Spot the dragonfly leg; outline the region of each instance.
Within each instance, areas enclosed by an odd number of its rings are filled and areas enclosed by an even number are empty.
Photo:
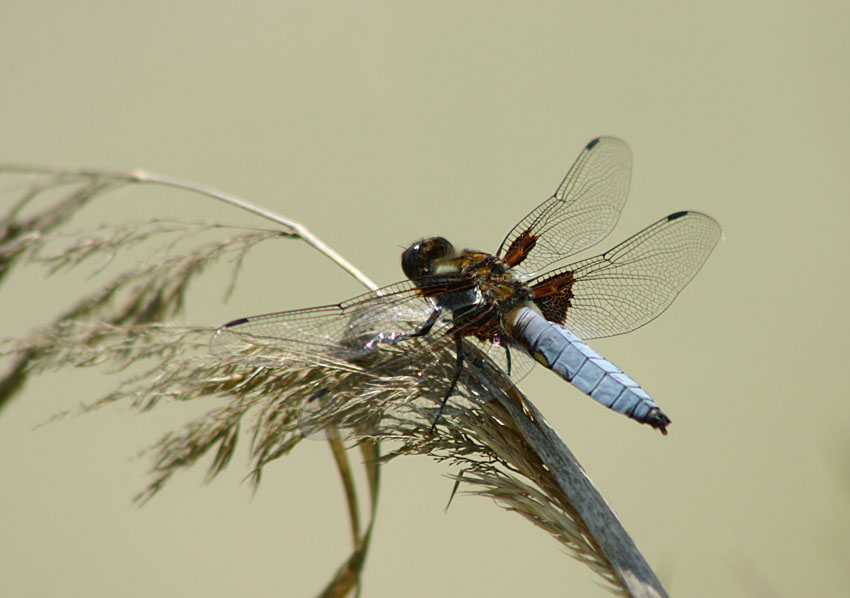
[[[402,338],[414,338],[424,336],[428,334],[438,319],[442,311],[442,306],[435,306],[434,309],[428,318],[418,330],[414,332],[405,334]]]
[[[456,368],[453,378],[448,390],[443,398],[436,416],[429,430],[429,434],[433,434],[435,428],[441,417],[448,400],[456,388],[464,363],[463,340],[460,336],[455,336],[456,346],[456,353],[457,357]]]
[[[506,361],[507,373],[509,377],[511,375],[512,363],[510,348],[506,342],[503,345],[506,355]]]

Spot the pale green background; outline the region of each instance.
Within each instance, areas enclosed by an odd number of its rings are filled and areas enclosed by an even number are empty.
[[[417,237],[439,233],[463,245],[493,250],[516,220],[552,192],[585,142],[601,133],[622,136],[636,152],[631,198],[610,245],[666,213],[686,208],[706,210],[723,224],[725,239],[694,282],[660,320],[634,334],[593,344],[650,390],[674,421],[668,438],[606,411],[546,371],[536,371],[522,386],[572,447],[673,596],[846,596],[850,589],[850,401],[848,390],[848,226],[850,190],[850,4],[843,2],[448,3],[188,2],[7,2],[0,7],[0,160],[152,170],[220,187],[306,223],[383,285],[400,278],[399,249]],[[241,451],[225,476],[205,488],[201,470],[181,477],[141,511],[131,506],[131,497],[145,482],[146,460],[133,458],[137,451],[186,419],[180,409],[139,416],[120,407],[32,430],[54,412],[98,395],[111,383],[95,371],[38,379],[0,418],[0,593],[4,596],[311,596],[321,587],[349,549],[342,495],[325,444],[308,443],[270,468],[255,500],[243,480],[247,458]],[[565,555],[548,536],[486,500],[462,496],[443,514],[451,488],[446,466],[409,459],[387,466],[364,596],[602,596],[594,575]],[[210,325],[248,314],[336,301],[360,291],[355,282],[300,245],[283,241],[256,254],[232,303],[221,306],[218,293],[192,302],[186,320]],[[3,336],[23,332],[58,313],[62,284],[35,273],[13,277],[2,294]],[[245,221],[229,209],[193,199],[130,201],[118,196],[83,219],[96,222],[100,211],[145,217],[154,213]]]

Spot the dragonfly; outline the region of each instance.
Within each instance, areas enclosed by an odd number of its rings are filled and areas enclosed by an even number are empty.
[[[512,227],[494,254],[457,248],[442,236],[418,240],[403,251],[400,264],[407,279],[336,304],[240,318],[218,328],[211,341],[211,353],[221,358],[272,367],[286,359],[361,364],[367,355],[389,348],[401,359],[428,363],[429,356],[451,354],[454,368],[430,431],[434,430],[472,352],[490,357],[516,382],[538,362],[601,404],[666,434],[670,419],[639,384],[584,341],[628,333],[659,317],[700,269],[721,237],[721,227],[712,217],[698,211],[679,211],[665,216],[601,255],[565,264],[564,260],[601,242],[615,227],[628,195],[632,166],[632,152],[625,142],[615,137],[600,137],[588,142],[554,193]]]

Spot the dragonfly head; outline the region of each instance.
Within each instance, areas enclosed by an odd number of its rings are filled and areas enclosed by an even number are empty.
[[[455,250],[452,244],[443,237],[432,237],[414,243],[403,252],[401,262],[404,274],[411,280],[434,274],[435,263],[441,259],[455,255]]]

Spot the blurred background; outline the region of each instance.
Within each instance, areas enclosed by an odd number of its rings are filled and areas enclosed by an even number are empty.
[[[10,2],[0,7],[0,161],[123,169],[141,168],[217,187],[304,223],[382,285],[400,279],[399,251],[417,237],[440,234],[465,247],[494,251],[514,222],[551,194],[587,140],[604,133],[627,139],[636,156],[629,204],[603,250],[671,211],[699,208],[720,220],[726,237],[689,287],[660,319],[632,334],[592,344],[649,390],[674,422],[667,437],[606,410],[540,367],[521,384],[587,469],[671,594],[685,596],[846,596],[850,589],[850,403],[843,374],[848,354],[850,171],[850,50],[846,34],[850,5],[841,2],[583,3],[241,2]],[[244,448],[222,477],[205,487],[201,470],[176,478],[149,505],[137,510],[131,497],[145,485],[148,463],[139,451],[187,419],[180,407],[138,414],[121,405],[40,427],[52,414],[103,394],[115,380],[89,369],[37,379],[0,417],[0,592],[7,596],[315,595],[349,551],[343,495],[326,444],[308,441],[268,469],[256,497],[244,481],[248,463]],[[363,595],[605,596],[594,574],[565,555],[545,533],[482,498],[461,496],[443,513],[452,487],[448,466],[407,458],[387,466]],[[357,282],[298,242],[283,241],[251,255],[232,301],[222,304],[220,288],[195,295],[183,317],[189,323],[215,325],[240,316],[338,301],[362,291]],[[45,280],[42,271],[18,272],[2,288],[2,337],[22,334],[62,311],[62,284],[85,285],[84,277]],[[257,222],[204,199],[148,191],[143,196],[119,195],[90,207],[76,223],[80,228],[115,214],[132,219],[156,215]]]

